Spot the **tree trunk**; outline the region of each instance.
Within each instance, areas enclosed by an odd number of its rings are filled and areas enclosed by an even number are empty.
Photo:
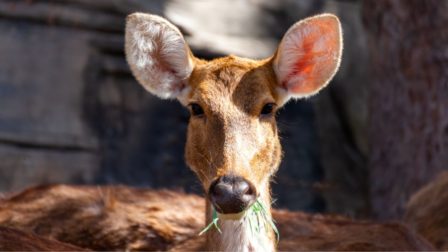
[[[372,65],[372,75],[373,79],[370,95],[370,124],[369,128],[370,144],[370,191],[373,214],[382,219],[399,218],[410,195],[444,169],[448,169],[448,25],[448,0],[365,0],[363,12],[364,22],[368,31]]]

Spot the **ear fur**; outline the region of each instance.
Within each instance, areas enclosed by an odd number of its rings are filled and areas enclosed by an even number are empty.
[[[279,85],[280,95],[284,96],[285,101],[291,97],[298,98],[308,97],[314,95],[327,85],[339,68],[343,45],[342,32],[341,26],[337,17],[331,14],[322,14],[305,19],[294,24],[285,34],[274,57],[273,66]]]
[[[187,81],[194,67],[193,57],[189,48],[179,30],[172,24],[163,18],[158,16],[141,13],[135,13],[127,16],[125,40],[125,51],[127,60],[134,75],[141,85],[150,92],[162,98],[178,98],[185,89],[187,84]]]

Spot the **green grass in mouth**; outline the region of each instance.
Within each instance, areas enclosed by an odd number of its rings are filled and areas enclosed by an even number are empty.
[[[271,216],[267,213],[267,209],[261,201],[258,198],[250,208],[246,210],[242,218],[249,225],[250,229],[253,234],[260,234],[261,229],[262,225],[264,225],[265,230],[268,230],[269,225],[276,234],[276,237],[278,242],[280,237],[279,232]],[[207,232],[213,227],[215,227],[219,233],[222,233],[221,229],[220,229],[218,224],[219,218],[217,211],[213,207],[212,220],[198,235],[202,235]]]

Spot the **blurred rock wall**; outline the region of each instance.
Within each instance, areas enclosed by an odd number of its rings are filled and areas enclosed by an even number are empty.
[[[201,193],[201,187],[184,163],[183,150],[188,113],[175,101],[162,101],[145,92],[134,80],[125,62],[123,51],[124,16],[135,11],[149,12],[165,16],[180,27],[196,56],[208,59],[228,54],[258,58],[269,56],[275,51],[278,41],[291,24],[304,17],[324,12],[336,13],[343,22],[345,49],[341,69],[333,83],[317,97],[308,100],[291,102],[279,112],[279,123],[285,155],[282,165],[273,185],[273,191],[277,206],[310,211],[326,211],[357,215],[368,215],[365,158],[367,147],[365,132],[367,87],[365,35],[360,22],[360,1],[288,0],[277,1],[263,0],[231,0],[227,1],[179,0],[94,0],[37,1],[1,0],[0,5],[0,191],[7,191],[20,189],[33,184],[48,183],[121,183],[139,186],[178,188]]]

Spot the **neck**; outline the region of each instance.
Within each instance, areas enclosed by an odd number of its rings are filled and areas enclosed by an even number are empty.
[[[254,232],[247,219],[244,217],[238,220],[226,220],[220,219],[218,225],[222,233],[212,227],[207,234],[207,250],[220,251],[274,251],[276,242],[274,233],[270,225],[260,225],[260,230]],[[260,195],[260,199],[267,209],[267,213],[271,218],[271,202],[269,190],[268,189]],[[210,202],[207,199],[206,210],[206,223],[210,223],[212,220],[212,216],[213,208]]]

